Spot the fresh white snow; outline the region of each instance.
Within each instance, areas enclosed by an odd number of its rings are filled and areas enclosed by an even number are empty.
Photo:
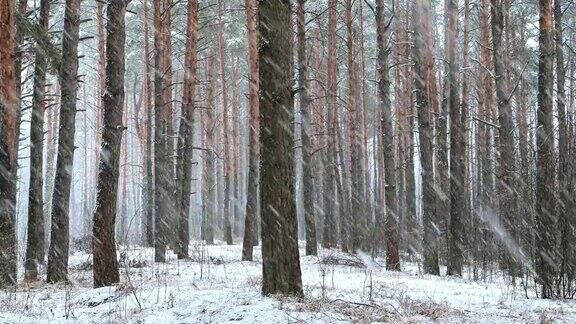
[[[209,247],[197,242],[190,244],[191,259],[184,262],[171,253],[167,264],[153,264],[153,249],[122,248],[120,252],[121,266],[121,282],[118,286],[92,289],[92,272],[87,265],[92,260],[90,255],[77,253],[70,256],[70,273],[71,285],[21,284],[13,291],[0,291],[0,323],[72,322],[77,323],[218,323],[229,322],[252,323],[328,323],[347,322],[476,323],[520,323],[549,321],[563,323],[576,323],[576,301],[539,300],[530,289],[528,293],[529,299],[520,285],[514,287],[500,276],[495,275],[486,283],[463,279],[422,275],[414,263],[403,264],[404,271],[398,273],[385,271],[383,259],[372,261],[368,255],[361,253],[354,257],[336,251],[320,250],[320,257],[301,256],[301,262],[305,299],[301,300],[279,296],[263,297],[260,292],[261,280],[261,266],[260,247],[255,247],[255,262],[241,262],[241,246],[214,245]],[[327,258],[364,263],[368,266],[322,264],[321,260]]]

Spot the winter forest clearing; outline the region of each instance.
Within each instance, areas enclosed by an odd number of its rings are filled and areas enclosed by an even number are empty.
[[[85,322],[427,322],[576,322],[576,49],[576,4],[567,0],[0,0],[0,322],[72,321]]]

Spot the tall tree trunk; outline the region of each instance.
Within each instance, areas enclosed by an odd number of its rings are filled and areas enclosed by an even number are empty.
[[[317,255],[317,250],[315,221],[314,210],[313,183],[312,160],[312,143],[311,139],[312,133],[312,108],[308,90],[309,85],[308,78],[308,68],[306,60],[306,39],[305,0],[298,0],[297,5],[296,13],[298,48],[297,50],[298,70],[298,78],[299,108],[302,120],[302,144],[303,190],[304,212],[306,240],[306,255]]]
[[[204,122],[206,137],[206,171],[205,169],[207,195],[206,210],[205,237],[207,244],[214,245],[214,224],[217,207],[216,169],[215,140],[215,121],[214,114],[216,110],[215,103],[215,92],[214,61],[212,50],[208,54],[206,65],[207,93],[208,109],[205,110],[205,124]]]
[[[61,101],[59,131],[55,181],[52,198],[51,225],[51,240],[49,249],[47,281],[51,283],[67,281],[69,242],[69,209],[72,175],[74,148],[75,124],[78,78],[78,49],[80,18],[80,0],[66,0],[62,48],[62,59],[59,76],[61,89]]]
[[[154,176],[153,172],[154,168],[153,152],[154,132],[154,125],[152,99],[152,86],[151,82],[152,78],[149,39],[149,21],[148,0],[144,0],[144,58],[145,62],[144,67],[144,91],[146,119],[146,146],[144,160],[145,158],[145,178],[146,186],[144,190],[145,194],[145,218],[144,235],[146,247],[154,247],[154,208],[155,204],[154,199]]]
[[[169,221],[174,214],[173,197],[173,188],[172,184],[174,176],[173,160],[172,117],[172,79],[170,25],[171,19],[171,0],[154,0],[154,31],[155,65],[156,70],[154,83],[155,99],[155,144],[154,148],[155,186],[155,216],[154,220],[155,238],[155,262],[166,262],[166,247],[168,243]]]
[[[248,101],[249,111],[248,115],[249,135],[249,154],[248,185],[243,244],[242,260],[252,260],[253,256],[253,240],[259,240],[253,234],[256,227],[257,214],[258,210],[258,193],[259,173],[260,160],[259,137],[259,98],[258,100],[259,86],[258,45],[257,14],[255,0],[245,0],[246,20],[246,24],[248,36],[248,70],[249,88]]]
[[[536,271],[539,283],[542,287],[541,298],[550,298],[555,296],[554,283],[558,258],[555,243],[557,238],[555,220],[554,177],[555,173],[553,147],[554,143],[553,104],[553,74],[554,52],[552,9],[552,0],[539,0],[539,47],[538,92],[537,129],[536,141],[537,147],[537,156],[536,219]]]
[[[448,107],[450,119],[450,164],[449,168],[450,180],[450,212],[448,244],[449,251],[448,256],[448,275],[462,276],[462,266],[463,260],[462,251],[463,247],[464,215],[466,198],[465,193],[465,157],[463,127],[461,117],[458,89],[458,67],[456,46],[458,23],[458,5],[456,0],[446,0],[447,16],[448,25],[446,29],[447,34],[446,49],[446,58],[448,62],[447,90],[448,96]]]
[[[231,209],[233,224],[233,236],[239,237],[240,223],[239,201],[240,199],[239,189],[240,185],[240,171],[242,167],[239,153],[240,149],[239,144],[239,116],[240,112],[239,93],[239,58],[235,56],[233,57],[232,78],[232,99],[231,112],[232,116],[231,163],[232,177],[231,181],[233,185],[231,189],[232,203]]]
[[[490,5],[488,0],[482,0],[479,10],[480,30],[480,63],[478,68],[480,79],[477,89],[478,103],[478,114],[481,121],[477,123],[478,131],[477,135],[478,149],[478,163],[479,167],[478,174],[478,194],[476,224],[476,236],[475,259],[481,259],[484,269],[487,262],[487,260],[491,258],[489,249],[493,244],[492,236],[482,215],[488,213],[493,206],[492,193],[494,189],[493,180],[493,164],[491,159],[492,135],[492,131],[489,125],[492,121],[493,103],[493,88],[491,72],[492,61],[490,53],[490,36],[489,7]]]
[[[0,74],[2,78],[0,85],[0,168],[4,170],[0,174],[0,287],[15,285],[17,280],[16,233],[16,214],[17,152],[16,147],[18,140],[18,125],[17,121],[18,99],[16,89],[17,77],[15,73],[15,62],[14,58],[15,44],[15,30],[14,25],[15,19],[14,4],[12,0],[0,0]]]
[[[120,158],[123,132],[126,127],[123,123],[123,116],[125,95],[124,91],[125,65],[125,15],[127,2],[121,0],[108,3],[107,11],[106,72],[105,93],[103,99],[103,141],[101,149],[100,164],[97,186],[96,207],[94,216],[93,239],[94,288],[108,286],[118,282],[119,278],[118,264],[116,252],[115,223],[117,214],[118,184],[120,173]],[[124,195],[121,200],[127,200]],[[123,152],[126,154],[126,145]]]
[[[326,147],[324,150],[324,166],[326,171],[323,184],[324,192],[324,224],[322,246],[325,248],[332,248],[336,246],[336,218],[335,214],[336,208],[336,192],[337,170],[336,127],[337,95],[337,50],[336,46],[337,10],[337,0],[328,0],[328,38],[327,87],[327,106]]]
[[[429,0],[414,1],[413,15],[414,33],[414,77],[416,104],[419,126],[420,149],[423,199],[422,203],[424,231],[423,242],[424,269],[425,273],[439,275],[438,252],[438,233],[435,224],[437,220],[436,211],[436,195],[434,187],[434,182],[432,152],[432,140],[431,115],[434,111],[432,95],[435,95],[432,89],[434,87],[432,74],[434,73],[433,48],[433,43],[431,19],[431,9]]]
[[[219,58],[220,68],[221,85],[223,113],[222,117],[223,121],[222,127],[223,129],[223,146],[224,156],[223,161],[224,169],[223,173],[224,177],[224,231],[224,239],[227,243],[229,245],[233,244],[231,220],[230,217],[230,201],[231,179],[230,173],[233,171],[230,168],[230,148],[228,138],[229,133],[228,126],[228,101],[226,77],[226,46],[224,42],[223,8],[222,0],[218,0],[217,7],[218,35]]]
[[[569,141],[570,137],[568,130],[568,121],[566,105],[565,80],[566,74],[564,65],[563,40],[563,31],[562,20],[563,14],[561,0],[554,0],[554,7],[555,37],[556,73],[557,94],[556,96],[558,117],[559,133],[559,164],[558,168],[559,190],[558,218],[561,230],[561,241],[560,250],[561,256],[560,277],[563,297],[569,297],[572,293],[570,288],[575,275],[576,267],[573,260],[574,256],[573,247],[576,228],[576,224],[570,219],[575,217],[569,215],[574,209],[574,204],[572,188],[572,178],[570,174],[570,161],[573,157],[573,153],[570,149]]]
[[[297,221],[295,195],[294,156],[294,136],[290,126],[294,120],[294,102],[292,93],[293,71],[293,42],[290,0],[277,1],[265,0],[258,3],[259,16],[259,28],[262,38],[268,41],[261,44],[259,54],[260,78],[268,81],[261,84],[260,109],[261,174],[262,198],[262,223],[263,295],[280,294],[303,296],[297,236]]]
[[[378,54],[378,71],[379,77],[378,88],[381,117],[382,147],[384,169],[381,176],[385,183],[385,188],[384,186],[386,218],[384,228],[384,233],[386,240],[386,255],[387,261],[386,266],[387,270],[400,271],[398,227],[398,214],[396,190],[396,164],[394,158],[393,129],[392,126],[392,109],[390,97],[390,87],[391,83],[389,73],[388,59],[389,51],[387,41],[389,27],[389,23],[385,21],[384,14],[384,0],[376,0],[376,19]]]
[[[516,201],[515,178],[514,174],[515,170],[514,142],[513,133],[512,109],[505,81],[505,73],[504,50],[502,44],[504,30],[505,26],[504,18],[506,9],[503,0],[491,0],[492,24],[492,40],[494,68],[494,75],[498,110],[499,128],[499,164],[498,181],[499,215],[504,227],[511,235],[514,240],[517,236],[515,230],[517,219],[516,213],[517,207]],[[505,263],[510,274],[513,278],[517,275],[519,262],[514,251],[505,251]]]
[[[45,50],[47,44],[41,42],[37,42],[35,52],[34,85],[32,104],[31,129],[30,134],[30,177],[28,211],[28,222],[26,256],[25,265],[25,280],[30,281],[36,281],[38,278],[38,264],[44,262],[44,239],[43,190],[43,132],[44,124],[45,100],[46,73],[47,65]],[[48,33],[50,9],[50,0],[42,0],[40,3],[40,9],[39,26],[43,32]]]
[[[352,245],[353,252],[359,249],[367,249],[368,235],[365,194],[365,186],[363,164],[363,144],[361,132],[362,130],[362,107],[356,102],[357,98],[357,84],[355,64],[355,52],[354,35],[352,22],[353,0],[346,0],[346,6],[345,21],[347,33],[347,58],[348,80],[348,106],[350,137],[350,169],[351,191],[351,210],[355,215],[349,215],[353,218]]]
[[[315,154],[313,154],[312,159],[314,165],[315,193],[316,198],[315,219],[319,222],[316,224],[323,224],[323,216],[321,211],[324,210],[323,197],[324,192],[323,183],[325,176],[323,160],[324,156],[323,154],[326,144],[325,137],[324,96],[325,98],[322,58],[320,39],[320,23],[318,20],[313,39],[314,37],[314,57],[315,65],[314,88],[314,95],[316,99],[314,101],[313,123],[314,127],[312,130],[315,134],[312,139],[313,141]],[[317,233],[317,239],[322,236],[323,231],[323,227],[319,225]]]
[[[105,86],[105,72],[106,56],[104,21],[104,2],[96,1],[97,8],[96,9],[96,23],[97,37],[98,59],[98,73],[97,96],[94,115],[94,140],[95,144],[93,153],[94,159],[93,165],[95,170],[93,174],[93,191],[91,197],[93,199],[92,204],[95,204],[96,191],[98,172],[99,174],[100,158],[100,153],[102,138],[102,105]]]
[[[192,0],[188,2],[188,16],[186,36],[186,47],[184,69],[184,80],[182,100],[182,116],[180,120],[180,135],[179,140],[180,160],[180,164],[182,168],[181,191],[178,239],[178,259],[188,258],[189,228],[190,200],[191,196],[193,145],[194,106],[196,81],[197,59],[198,19],[198,4],[197,0]]]

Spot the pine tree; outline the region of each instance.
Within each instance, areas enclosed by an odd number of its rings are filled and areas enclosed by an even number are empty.
[[[248,139],[249,150],[248,163],[248,180],[247,197],[243,243],[242,260],[253,260],[253,249],[254,241],[258,242],[258,238],[253,235],[257,226],[258,199],[259,191],[258,187],[260,167],[259,128],[259,102],[258,98],[259,88],[258,46],[257,23],[257,13],[255,0],[245,0],[246,25],[248,36],[248,76],[249,82],[248,105],[249,109],[248,118],[248,126],[249,130]]]
[[[17,78],[15,72],[14,52],[15,48],[15,35],[14,24],[15,20],[14,3],[10,0],[0,0],[0,75],[3,79],[0,83],[0,167],[3,171],[0,175],[0,287],[16,284],[17,277],[16,262],[16,231],[15,227],[16,209],[16,191],[17,153],[16,148],[19,128],[17,122],[17,104],[18,100],[16,89]]]
[[[75,123],[78,82],[78,50],[80,19],[80,0],[66,0],[62,47],[62,59],[59,73],[60,93],[61,102],[55,179],[52,197],[51,224],[51,239],[48,257],[48,264],[47,281],[52,283],[67,281],[68,268],[69,236],[69,211],[72,175],[70,171],[73,167]]]
[[[94,287],[109,286],[119,281],[118,263],[116,249],[115,226],[118,213],[116,201],[118,200],[118,183],[120,176],[120,160],[122,140],[125,127],[123,122],[125,94],[124,90],[125,68],[125,41],[126,37],[125,24],[125,17],[127,2],[123,0],[108,2],[107,12],[106,65],[105,93],[103,99],[103,129],[99,171],[97,184],[96,209],[94,214],[93,241]],[[124,195],[121,200],[127,200]],[[125,145],[124,154],[127,155]]]
[[[260,99],[261,186],[262,224],[263,294],[267,295],[280,293],[290,295],[303,296],[297,236],[297,224],[293,162],[294,152],[294,135],[292,129],[294,118],[294,103],[292,90],[293,74],[293,38],[291,26],[291,8],[289,0],[261,0],[258,4],[259,29],[262,39],[267,41],[261,44],[259,52],[260,79],[266,78],[267,82],[261,84]]]
[[[28,219],[27,242],[25,266],[25,278],[29,281],[33,281],[37,280],[38,274],[38,264],[44,262],[44,221],[43,206],[44,202],[43,191],[43,144],[44,138],[43,134],[44,122],[46,76],[47,65],[45,37],[48,35],[42,35],[42,42],[37,42],[35,50],[34,85],[32,104],[31,133],[30,131],[30,154],[31,158],[30,163],[30,177],[28,211]],[[40,15],[38,23],[42,32],[47,34],[49,25],[50,5],[50,0],[42,0],[40,3]]]
[[[434,110],[431,96],[433,85],[434,62],[433,57],[433,44],[430,1],[426,0],[414,1],[413,8],[414,50],[414,79],[417,115],[419,124],[420,156],[422,167],[423,202],[422,200],[424,233],[423,240],[424,272],[431,274],[439,275],[438,238],[437,229],[435,225],[437,221],[436,208],[436,195],[434,187],[434,182],[432,152],[432,140],[431,115]]]
[[[188,257],[189,229],[189,222],[191,190],[192,174],[193,135],[194,113],[194,106],[196,79],[198,26],[198,5],[197,0],[192,0],[188,2],[188,16],[186,36],[187,36],[186,44],[184,80],[182,103],[182,117],[180,121],[179,152],[179,164],[182,169],[180,208],[179,222],[178,227],[178,257],[181,259]]]

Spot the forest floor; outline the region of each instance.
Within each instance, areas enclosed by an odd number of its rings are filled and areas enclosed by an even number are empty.
[[[302,257],[301,261],[305,298],[301,300],[278,296],[271,298],[261,296],[261,266],[260,247],[255,247],[255,262],[240,262],[241,246],[205,246],[199,243],[192,243],[190,260],[180,261],[171,253],[167,264],[153,264],[153,249],[134,248],[121,250],[121,285],[97,289],[92,289],[91,255],[77,252],[70,257],[70,275],[71,285],[21,284],[14,291],[0,291],[0,323],[76,322],[81,323],[95,322],[176,323],[240,322],[247,323],[403,322],[420,323],[436,322],[449,323],[473,322],[490,323],[544,323],[549,322],[576,323],[576,301],[541,300],[534,297],[534,292],[525,292],[521,285],[514,287],[501,276],[495,275],[487,282],[476,282],[465,279],[422,275],[415,264],[405,263],[403,272],[388,272],[381,266],[383,260],[372,261],[368,256],[355,257],[328,250],[321,250],[319,257]]]

